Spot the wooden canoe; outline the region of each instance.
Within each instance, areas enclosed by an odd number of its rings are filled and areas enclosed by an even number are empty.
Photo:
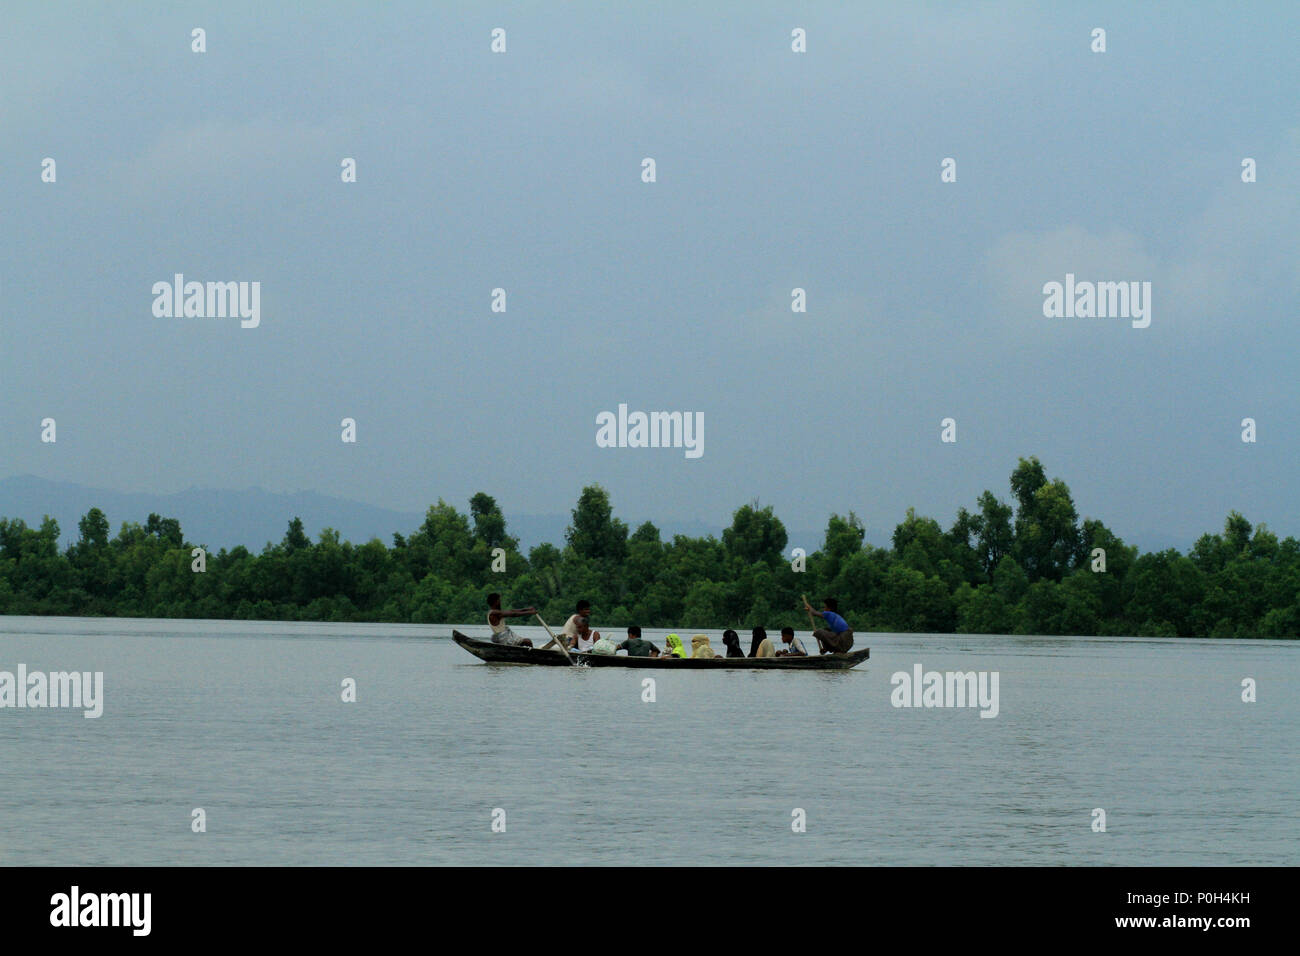
[[[843,654],[837,653],[799,657],[686,659],[663,657],[630,657],[625,654],[601,655],[570,651],[575,666],[673,669],[680,670],[692,669],[815,670],[847,670],[869,658],[869,647]],[[499,644],[471,638],[453,629],[452,635],[455,642],[474,656],[488,663],[570,667],[563,654],[553,650]]]

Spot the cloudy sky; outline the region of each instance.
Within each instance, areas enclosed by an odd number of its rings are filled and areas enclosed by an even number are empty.
[[[946,521],[987,487],[1004,497],[1017,456],[1036,455],[1072,488],[1079,508],[1138,544],[1216,530],[1232,507],[1282,533],[1299,534],[1300,254],[1300,8],[1293,4],[759,4],[482,4],[283,4],[29,5],[6,13],[0,64],[0,477],[28,474],[134,492],[203,487],[315,490],[406,511],[488,490],[508,512],[561,513],[590,481],[604,483],[623,517],[725,523],[732,509],[757,497],[795,527],[822,527],[828,512],[855,510],[870,526],[892,528],[909,505]],[[703,413],[705,451],[597,448],[596,415],[619,406]],[[154,317],[152,285],[179,272],[194,280],[261,282],[261,321]],[[1044,318],[1042,286],[1065,278],[1152,282],[1152,320]],[[43,418],[57,420],[57,444],[40,442]],[[340,441],[342,418],[357,420],[357,443]],[[342,158],[356,158],[357,183],[341,182]],[[206,29],[207,53],[191,52],[192,28]],[[945,417],[957,420],[957,443],[939,441]],[[943,158],[956,159],[957,182],[939,181]],[[1258,442],[1240,441],[1245,417],[1257,420]],[[791,312],[793,288],[806,289],[807,313]],[[794,28],[807,30],[807,53],[790,50]],[[494,27],[506,29],[506,53],[490,51]],[[1106,29],[1106,53],[1091,52],[1093,28]],[[1242,183],[1243,158],[1255,159],[1258,182]],[[641,182],[643,158],[656,160],[657,182]],[[489,308],[496,287],[507,290],[507,312]],[[41,182],[44,158],[56,160],[57,182]]]

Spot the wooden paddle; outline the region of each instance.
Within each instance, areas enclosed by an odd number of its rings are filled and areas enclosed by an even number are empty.
[[[535,615],[567,660],[570,665],[576,666],[565,645],[562,640],[553,633],[545,621],[541,617],[539,612]]]
[[[813,612],[805,595],[801,594],[806,610],[808,610],[811,630],[815,631],[817,629]],[[823,649],[821,640],[813,635],[819,646],[819,654]]]

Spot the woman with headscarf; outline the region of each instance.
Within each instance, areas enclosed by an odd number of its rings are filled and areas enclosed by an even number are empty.
[[[753,628],[751,649],[749,657],[754,658],[775,657],[775,647],[767,636],[765,628],[759,626]]]
[[[678,635],[674,633],[670,633],[665,640],[666,647],[663,656],[683,659],[687,657],[686,652]]]
[[[743,658],[745,655],[741,647],[737,632],[728,628],[723,634],[723,642],[726,647],[726,658]]]
[[[697,634],[692,637],[692,659],[711,659],[719,657],[709,643],[709,638],[704,634]]]

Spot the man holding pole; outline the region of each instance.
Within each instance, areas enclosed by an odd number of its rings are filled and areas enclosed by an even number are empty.
[[[589,618],[591,606],[589,601],[584,599],[578,601],[575,608],[575,613],[569,617],[564,626],[561,635],[558,639],[554,637],[541,648],[545,650],[555,647],[561,641],[566,649],[575,647],[578,635],[579,621]]]
[[[505,618],[529,617],[536,613],[535,608],[505,610],[501,609],[501,595],[495,592],[488,595],[487,602],[489,607],[488,622],[494,643],[516,646],[533,647],[530,639],[515,634],[505,622]]]
[[[821,653],[847,653],[853,645],[853,631],[844,618],[838,614],[837,601],[831,597],[823,598],[823,611],[815,611],[804,596],[804,608],[808,611],[813,630],[813,636],[817,639]],[[818,629],[814,616],[822,618],[825,626]]]

